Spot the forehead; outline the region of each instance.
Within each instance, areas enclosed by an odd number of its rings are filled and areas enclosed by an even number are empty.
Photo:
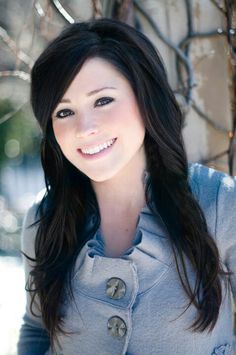
[[[90,58],[86,60],[79,71],[76,75],[68,89],[67,93],[75,90],[81,92],[88,92],[91,90],[96,89],[96,87],[107,86],[113,86],[118,85],[118,87],[124,85],[129,85],[127,80],[120,72],[117,68],[108,61],[102,58],[94,57],[95,58]]]

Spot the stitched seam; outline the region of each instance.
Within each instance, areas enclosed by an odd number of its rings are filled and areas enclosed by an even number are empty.
[[[88,299],[94,301],[104,304],[108,306],[114,307],[118,309],[125,310],[129,309],[130,307],[131,302],[129,302],[127,306],[122,306],[116,305],[112,303],[108,302],[110,301],[105,301],[95,297],[90,296],[82,291],[78,289],[76,289],[76,292]]]
[[[160,278],[150,287],[141,293],[138,293],[137,296],[142,296],[150,291],[166,278],[171,269],[171,265],[172,267],[174,263],[174,258],[173,256],[171,264],[167,266],[166,265],[166,270],[164,270]]]

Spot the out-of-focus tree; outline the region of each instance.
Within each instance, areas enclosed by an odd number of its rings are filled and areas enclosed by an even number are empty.
[[[8,162],[9,160],[13,160],[15,164],[21,164],[25,158],[31,159],[34,157],[39,155],[39,143],[40,137],[38,129],[34,120],[32,120],[32,114],[30,110],[24,109],[18,110],[15,114],[13,104],[10,100],[5,99],[0,102],[0,117],[6,118],[5,122],[1,124],[0,135],[0,166],[2,166]]]

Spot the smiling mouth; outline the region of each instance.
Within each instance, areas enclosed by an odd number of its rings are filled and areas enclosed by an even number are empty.
[[[104,147],[98,151],[90,152],[84,152],[80,149],[77,150],[81,153],[81,154],[85,156],[89,156],[98,155],[104,151],[105,151],[112,147],[117,139],[118,138],[114,138],[109,141],[112,141],[112,143],[106,147]]]

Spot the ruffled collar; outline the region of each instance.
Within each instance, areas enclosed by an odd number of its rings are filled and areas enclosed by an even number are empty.
[[[75,284],[78,291],[89,297],[107,301],[107,298],[101,285],[104,287],[104,281],[112,277],[118,277],[124,280],[132,286],[132,292],[139,294],[145,292],[164,277],[173,261],[171,248],[166,228],[161,219],[155,217],[146,204],[142,209],[139,215],[132,247],[127,250],[121,257],[117,258],[108,257],[104,255],[104,242],[99,227],[93,237],[85,244],[78,257],[76,264],[74,278]],[[126,301],[128,301],[121,304],[128,306],[130,300],[129,296]],[[137,277],[137,283],[133,282]]]

